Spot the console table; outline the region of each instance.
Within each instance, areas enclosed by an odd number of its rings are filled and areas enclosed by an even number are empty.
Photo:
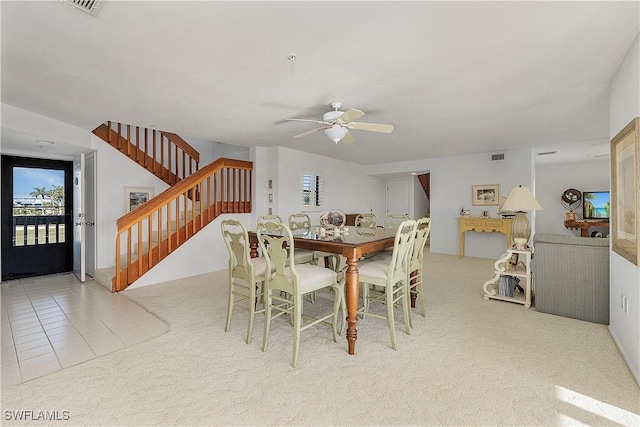
[[[571,220],[569,219],[564,221],[565,228],[570,229],[580,229],[581,233],[581,237],[590,237],[589,230],[590,227],[609,227],[609,220]]]
[[[511,245],[511,226],[513,219],[507,218],[459,217],[459,256],[460,258],[464,257],[465,251],[465,231],[488,232],[498,232],[506,235],[506,244],[507,250]]]

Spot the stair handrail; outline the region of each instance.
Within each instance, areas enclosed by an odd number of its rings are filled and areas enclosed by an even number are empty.
[[[179,135],[171,132],[137,126],[118,122],[106,121],[91,132],[170,185],[173,185],[199,169],[199,152]]]
[[[253,162],[227,158],[220,158],[199,170],[156,196],[150,199],[139,207],[121,217],[117,221],[117,232],[119,233],[137,223],[140,219],[161,208],[168,202],[183,194],[208,175],[211,175],[226,167],[232,167],[244,170],[251,170]]]
[[[165,131],[160,131],[160,133],[166,137],[188,154],[199,164],[199,152],[180,136],[174,133]]]
[[[112,291],[117,292],[123,290],[220,215],[224,213],[244,213],[252,211],[252,162],[234,159],[220,158],[184,179],[120,218],[116,222],[116,275],[112,281]],[[164,224],[169,225],[165,234],[161,228]],[[181,205],[184,209],[182,218],[179,214]],[[132,249],[136,251],[135,260],[132,255]],[[147,244],[143,245],[146,234]],[[153,242],[154,235],[158,238]]]

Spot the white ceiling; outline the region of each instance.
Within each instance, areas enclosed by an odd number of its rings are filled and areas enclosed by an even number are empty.
[[[530,147],[538,151],[558,150],[557,159],[564,153],[592,158],[594,153],[606,153],[609,136],[609,84],[640,28],[638,1],[500,2],[338,2],[106,1],[95,18],[59,1],[5,1],[1,2],[1,102],[90,130],[109,120],[176,132],[182,135],[244,146],[283,146],[364,164],[371,164]],[[355,143],[334,145],[321,131],[297,140],[291,137],[315,127],[313,123],[285,121],[290,117],[320,118],[335,99],[367,113],[360,121],[394,124],[393,134],[353,131]],[[3,147],[26,143],[6,129],[2,131]]]

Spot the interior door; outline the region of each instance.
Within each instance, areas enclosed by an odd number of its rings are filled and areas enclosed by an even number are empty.
[[[73,246],[70,231],[72,227],[72,205],[73,193],[72,186],[73,164],[69,161],[40,159],[3,155],[2,160],[2,201],[1,205],[2,231],[2,281],[26,277],[73,271]]]
[[[392,180],[387,180],[386,205],[386,214],[409,214],[409,183],[408,179],[394,179]]]
[[[73,272],[82,283],[86,280],[86,266],[85,262],[86,258],[85,235],[85,214],[84,210],[85,202],[85,197],[83,185],[85,169],[85,156],[83,153],[73,159],[73,219],[74,223],[73,228]]]
[[[96,255],[96,229],[95,225],[96,219],[96,207],[95,188],[96,178],[95,159],[96,153],[85,154],[84,192],[85,196],[85,271],[88,276],[95,277]]]
[[[382,178],[377,178],[371,177],[370,179],[371,191],[369,199],[369,208],[372,213],[376,215],[378,224],[382,225],[384,221],[386,210],[386,180]]]

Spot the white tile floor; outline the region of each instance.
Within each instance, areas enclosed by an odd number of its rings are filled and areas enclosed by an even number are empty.
[[[112,293],[93,281],[82,283],[72,274],[60,274],[5,282],[1,283],[1,371],[2,389],[11,386],[159,336],[168,330],[167,325],[122,295]]]

